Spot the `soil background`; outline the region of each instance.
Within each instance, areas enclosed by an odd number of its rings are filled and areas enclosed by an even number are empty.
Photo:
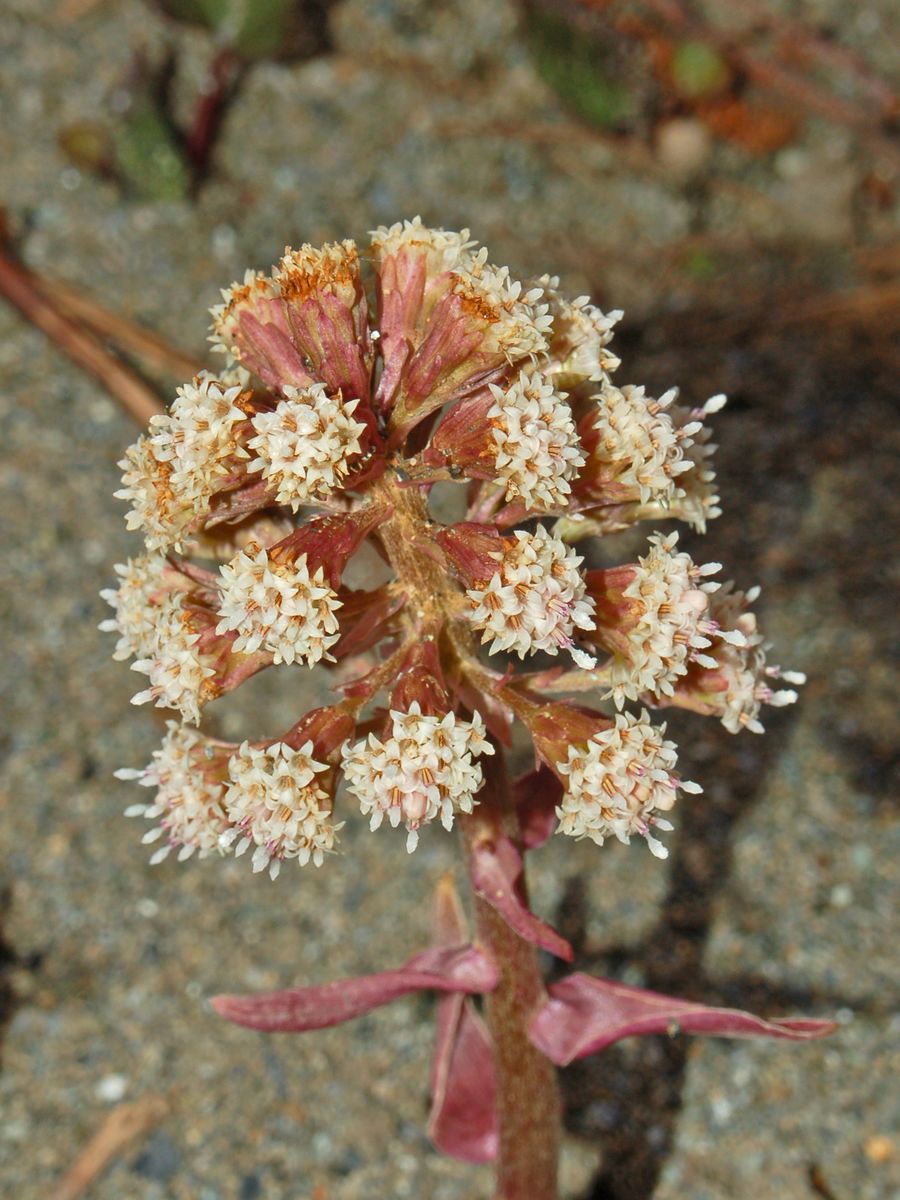
[[[889,134],[780,101],[796,125],[777,145],[749,148],[649,88],[645,60],[622,67],[637,116],[611,131],[583,122],[537,72],[520,10],[500,0],[348,0],[329,9],[329,48],[303,61],[254,63],[227,104],[204,176],[189,195],[152,198],[152,156],[118,179],[73,162],[71,129],[116,128],[135,84],[135,55],[154,65],[173,55],[173,113],[190,115],[214,51],[210,36],[134,0],[5,0],[0,28],[0,195],[23,260],[203,356],[209,307],[246,266],[268,267],[288,244],[351,236],[415,213],[444,228],[468,227],[515,276],[557,272],[566,290],[627,311],[616,340],[623,380],[662,390],[676,382],[692,402],[724,390],[731,400],[715,421],[723,512],[705,539],[683,536],[696,558],[723,561],[740,586],[764,585],[758,612],[782,662],[809,674],[799,705],[768,716],[766,737],[732,736],[708,721],[672,717],[686,776],[703,782],[706,796],[682,800],[670,860],[660,864],[643,848],[553,842],[533,858],[535,904],[577,944],[579,968],[772,1015],[836,1016],[839,1032],[816,1045],[655,1038],[629,1042],[567,1073],[566,1195],[583,1200],[889,1200],[900,1195],[897,1038],[897,680],[891,657],[897,610],[896,493],[898,334],[897,156]],[[124,531],[115,463],[136,432],[128,416],[11,308],[0,301],[3,575],[0,1013],[5,1024],[0,1090],[0,1195],[43,1200],[117,1103],[163,1094],[169,1115],[117,1156],[86,1194],[99,1200],[351,1200],[375,1197],[454,1199],[489,1196],[489,1173],[439,1158],[425,1140],[431,1001],[402,1001],[343,1028],[300,1039],[260,1036],[219,1022],[205,1001],[212,994],[364,973],[402,961],[428,938],[428,891],[456,859],[454,839],[426,836],[415,856],[350,813],[341,856],[318,873],[285,870],[274,885],[233,860],[149,867],[137,825],[120,816],[134,794],[112,771],[149,761],[164,715],[128,705],[137,681],[111,659],[98,592],[137,543]],[[895,5],[772,0],[755,11],[820,30],[889,79],[900,36]],[[272,672],[210,710],[211,726],[227,737],[267,736],[326,695],[326,676]],[[743,6],[706,3],[693,10],[718,31],[737,21]],[[818,80],[842,98],[842,76]]]

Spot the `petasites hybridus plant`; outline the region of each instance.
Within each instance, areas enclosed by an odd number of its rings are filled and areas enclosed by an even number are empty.
[[[678,773],[676,748],[647,711],[673,705],[718,718],[731,731],[761,732],[761,708],[793,702],[802,677],[771,665],[751,607],[756,594],[714,581],[719,564],[695,564],[673,534],[650,533],[645,554],[619,567],[585,570],[573,544],[646,522],[681,519],[701,531],[718,510],[707,417],[723,405],[720,396],[695,409],[610,379],[619,362],[608,346],[619,313],[604,314],[583,297],[569,301],[549,275],[522,285],[462,233],[425,228],[418,219],[376,230],[363,256],[352,241],[287,251],[271,275],[249,272],[213,311],[213,340],[226,357],[222,371],[198,375],[125,454],[121,498],[129,502],[128,525],[145,536],[145,552],[117,568],[119,585],[107,592],[118,658],[134,656],[149,685],[134,698],[178,712],[148,767],[118,773],[153,790],[154,798],[127,811],[149,819],[153,859],[249,853],[253,871],[341,867],[334,855],[348,806],[358,805],[373,828],[404,829],[407,848],[459,825],[474,903],[476,934],[471,938],[450,880],[437,888],[433,945],[381,975],[263,995],[217,997],[214,1007],[229,1020],[260,1030],[298,1031],[329,1027],[419,988],[440,991],[429,1133],[437,1147],[464,1160],[497,1162],[497,1195],[505,1200],[555,1198],[561,1111],[554,1068],[632,1034],[672,1031],[806,1039],[829,1028],[811,1020],[767,1021],[573,973],[545,991],[536,947],[569,961],[572,948],[529,908],[523,858],[553,832],[594,842],[642,840],[660,858],[678,795],[702,790]],[[272,740],[229,745],[197,730],[205,705],[271,664],[334,669],[340,700],[309,712],[291,714]],[[347,562],[368,542],[391,569],[391,580],[366,591],[343,583]],[[510,786],[503,762],[514,720],[531,734],[537,768]],[[465,520],[443,525],[428,504],[434,483],[450,480],[465,490]],[[612,714],[573,702],[590,691],[611,702]],[[537,651],[561,664],[519,669]]]

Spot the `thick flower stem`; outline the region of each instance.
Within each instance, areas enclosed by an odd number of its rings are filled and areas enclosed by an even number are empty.
[[[485,997],[485,1014],[492,1038],[497,1086],[499,1146],[496,1168],[496,1200],[558,1200],[558,1161],[561,1132],[561,1104],[555,1066],[531,1044],[527,1032],[529,1021],[545,997],[536,949],[516,934],[493,907],[475,895],[477,937],[501,969],[499,985]],[[498,746],[494,758],[482,760],[486,778],[474,814],[462,818],[463,835],[468,856],[473,846],[504,833],[516,839],[517,830],[503,752]]]

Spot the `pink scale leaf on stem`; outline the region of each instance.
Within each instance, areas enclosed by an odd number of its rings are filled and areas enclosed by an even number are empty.
[[[554,832],[558,823],[556,808],[562,799],[563,789],[559,779],[544,765],[518,778],[513,784],[513,794],[523,846],[527,850],[536,849],[545,843]]]
[[[212,1005],[219,1015],[239,1025],[265,1032],[303,1032],[330,1027],[351,1020],[413,992],[429,990],[479,993],[492,990],[498,981],[497,968],[483,952],[474,946],[432,948],[414,956],[399,968],[371,975],[333,982],[325,985],[245,995],[224,994],[212,998]]]
[[[496,1108],[496,1084],[489,1034],[469,997],[456,994],[442,997],[438,1004],[437,1034],[432,1082],[432,1106],[427,1128],[429,1138],[439,1151],[464,1162],[485,1163],[496,1159],[498,1147]]]
[[[529,1032],[532,1043],[557,1065],[564,1066],[576,1060],[599,1052],[622,1038],[660,1033],[673,1035],[680,1032],[723,1037],[760,1037],[804,1041],[826,1036],[835,1029],[834,1022],[809,1019],[765,1019],[741,1010],[706,1006],[615,982],[576,973],[551,986],[548,1000],[532,1020]]]
[[[574,951],[566,940],[530,910],[524,897],[523,881],[524,877],[522,856],[510,839],[502,834],[496,841],[480,843],[473,848],[470,869],[475,892],[495,909],[519,936],[566,961],[572,961]]]
[[[496,1106],[496,1080],[490,1036],[471,999],[461,993],[448,993],[439,998],[437,1004],[437,1030],[430,1084],[432,1103],[427,1129],[428,1135],[437,1149],[450,1156],[469,1163],[491,1162],[497,1155],[498,1137]],[[462,906],[452,876],[449,872],[439,882],[435,890],[433,913],[434,939],[438,945],[459,944],[469,937]]]

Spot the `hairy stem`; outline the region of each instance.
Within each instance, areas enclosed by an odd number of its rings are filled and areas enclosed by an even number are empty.
[[[478,938],[500,967],[500,983],[485,999],[485,1014],[492,1038],[497,1085],[499,1136],[496,1200],[558,1200],[558,1161],[561,1131],[561,1105],[555,1066],[532,1045],[527,1034],[528,1022],[546,997],[535,947],[517,936],[498,913],[477,895],[474,899]],[[498,745],[495,757],[483,760],[486,779],[473,815],[461,819],[467,854],[482,841],[495,839],[501,832],[516,839],[517,829],[503,752]]]

